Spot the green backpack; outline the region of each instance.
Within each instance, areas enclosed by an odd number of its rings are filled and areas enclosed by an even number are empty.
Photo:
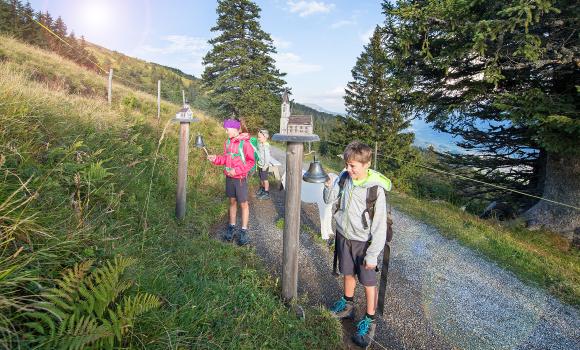
[[[250,169],[249,173],[253,173],[256,170],[259,158],[257,143],[258,142],[256,137],[251,137],[250,140],[250,144],[252,147],[254,151],[254,157],[255,161],[254,166]],[[239,156],[244,164],[246,164],[245,156],[243,151],[244,141],[245,140],[240,140],[238,152],[239,153],[231,154],[232,158]],[[230,141],[228,138],[227,143],[227,147],[225,148],[229,149]]]

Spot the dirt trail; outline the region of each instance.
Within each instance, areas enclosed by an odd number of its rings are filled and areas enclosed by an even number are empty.
[[[578,310],[561,303],[543,291],[524,284],[511,274],[471,250],[441,236],[436,229],[395,210],[393,214],[395,235],[392,243],[385,318],[378,318],[376,341],[370,348],[377,349],[580,349],[580,319]],[[302,228],[300,236],[298,293],[307,297],[307,304],[328,306],[341,295],[341,280],[332,276],[332,252],[326,245],[312,236],[320,231],[316,204],[302,204]],[[276,277],[281,277],[282,238],[283,232],[274,225],[284,214],[284,192],[272,188],[272,200],[256,200],[252,192],[250,202],[251,209],[250,226],[252,244],[268,269]],[[359,285],[356,296],[357,318],[364,314],[364,296]],[[343,321],[346,335],[353,331],[353,321]],[[284,163],[284,152],[274,149],[274,156]],[[345,347],[357,349],[345,335]]]

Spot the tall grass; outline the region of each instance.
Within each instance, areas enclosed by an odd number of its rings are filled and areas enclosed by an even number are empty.
[[[124,292],[130,295],[141,292],[153,294],[162,301],[161,307],[140,317],[134,326],[115,343],[115,347],[154,348],[180,347],[211,348],[336,348],[340,342],[340,325],[321,309],[310,310],[306,323],[289,313],[277,296],[279,286],[266,275],[253,251],[226,245],[209,238],[209,229],[225,215],[225,201],[215,194],[224,191],[220,170],[209,165],[202,152],[191,150],[188,174],[188,205],[186,218],[181,222],[174,219],[177,146],[176,128],[167,123],[179,106],[163,103],[161,122],[156,122],[156,98],[115,84],[112,106],[108,106],[105,99],[106,80],[56,56],[5,37],[0,38],[0,348],[25,348],[36,343],[29,338],[22,338],[28,321],[20,317],[47,298],[47,292],[63,279],[62,272],[84,261],[94,261],[96,270],[118,255],[134,258],[135,264],[127,270],[125,278],[134,281],[133,286]],[[210,150],[217,152],[223,141],[223,131],[215,121],[196,110],[201,122],[192,125],[191,135],[204,134]],[[167,131],[160,140],[163,126]]]

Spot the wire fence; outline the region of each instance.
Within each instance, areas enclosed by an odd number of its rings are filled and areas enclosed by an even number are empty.
[[[27,15],[29,18],[61,42],[66,45],[81,58],[85,59],[92,64],[98,69],[97,73],[101,72],[105,74],[105,78],[111,72],[108,71],[88,56],[79,51],[66,40],[52,30],[41,22],[29,15]],[[119,76],[115,76],[115,79],[120,81],[131,87],[135,87],[140,90],[147,91],[151,89],[151,87],[143,84],[139,84],[135,82],[126,79]],[[175,93],[180,93],[183,91],[172,91]]]
[[[532,198],[549,202],[553,204],[559,205],[577,210],[580,210],[580,207],[579,207],[561,202],[543,197],[527,193],[517,190],[506,187],[471,178],[463,175],[457,174],[439,169],[434,168],[420,163],[415,163],[413,164],[424,169],[453,177],[459,178],[463,180],[469,181],[484,185],[518,194]],[[377,158],[386,159],[390,159],[395,160],[402,163],[410,163],[410,161],[386,155],[377,155]],[[337,146],[346,147],[347,145],[328,140],[321,140],[321,141],[337,145]]]

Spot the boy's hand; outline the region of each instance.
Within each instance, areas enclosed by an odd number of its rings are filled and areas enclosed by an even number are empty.
[[[334,180],[337,176],[337,175],[333,173],[329,173],[331,174],[328,174],[327,179],[324,184],[327,188],[331,187],[331,186],[334,181]]]
[[[235,173],[235,169],[232,169],[228,171],[227,174],[230,178],[231,177],[235,176],[236,172]]]
[[[208,155],[207,158],[210,162],[214,162],[216,158],[216,155]]]
[[[367,270],[371,270],[375,269],[377,265],[375,265],[367,264],[365,260],[364,267]]]

